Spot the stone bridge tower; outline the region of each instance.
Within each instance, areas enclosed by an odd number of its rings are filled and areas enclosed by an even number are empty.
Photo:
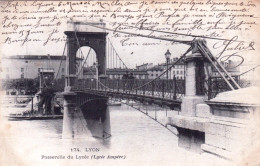
[[[68,22],[70,23],[67,31],[63,32],[66,34],[67,38],[67,65],[68,63],[67,78],[66,85],[70,86],[73,85],[75,76],[77,74],[76,59],[76,54],[79,48],[79,47],[88,46],[92,48],[95,51],[98,65],[98,75],[102,77],[106,74],[106,36],[108,33],[101,29],[93,27],[91,25],[95,26],[104,27],[106,23],[87,23],[71,22],[73,23]]]
[[[66,68],[67,68],[65,88],[64,92],[62,93],[64,97],[64,106],[63,129],[63,138],[73,138],[82,135],[86,138],[86,134],[101,138],[106,138],[110,136],[110,120],[108,106],[107,107],[108,98],[106,97],[92,94],[81,92],[72,91],[75,81],[77,74],[76,54],[79,48],[84,46],[88,46],[92,48],[95,52],[98,65],[98,74],[99,78],[105,76],[106,72],[106,37],[107,33],[103,29],[92,27],[94,26],[103,27],[106,25],[103,23],[88,23],[72,22],[68,22],[68,30],[64,32],[67,37],[67,63]]]

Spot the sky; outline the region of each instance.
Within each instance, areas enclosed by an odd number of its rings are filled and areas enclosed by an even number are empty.
[[[85,17],[79,19],[72,16],[75,14],[82,14],[82,12],[65,14],[61,15],[57,12],[46,14],[18,14],[10,13],[8,15],[10,19],[12,16],[23,17],[32,17],[34,16],[38,18],[48,16],[52,18],[60,17],[52,22],[48,19],[42,21],[41,24],[48,23],[52,24],[53,23],[62,22],[58,27],[47,27],[31,28],[23,27],[16,30],[12,27],[8,28],[2,28],[8,25],[8,21],[14,24],[22,24],[31,23],[36,24],[38,20],[29,19],[25,20],[7,20],[5,24],[2,25],[1,29],[7,32],[16,31],[18,34],[14,35],[4,35],[1,32],[1,56],[24,55],[62,55],[65,43],[64,41],[56,43],[54,42],[49,42],[45,45],[41,42],[27,42],[22,47],[20,43],[5,44],[6,37],[11,37],[13,40],[25,38],[25,32],[29,30],[31,31],[29,38],[41,39],[41,40],[46,41],[49,35],[54,31],[56,32],[51,37],[51,39],[56,39],[58,38],[65,39],[64,31],[69,30],[67,29],[74,30],[68,26],[67,21],[73,19],[73,21],[94,22],[98,21],[101,19],[105,22],[107,28],[115,28],[110,24],[113,22],[122,23],[126,22],[131,25],[132,22],[136,23],[136,18],[129,21],[125,21],[125,19],[117,15],[117,18],[105,18],[101,17],[89,18],[92,14],[89,10],[98,9],[103,9],[100,7],[92,7],[87,6],[87,12]],[[155,39],[151,39],[142,37],[119,37],[115,37],[114,33],[110,31],[105,31],[109,33],[107,37],[109,38],[121,58],[126,64],[127,66],[132,67],[145,63],[152,63],[156,64],[165,62],[165,53],[168,48],[171,53],[171,58],[179,57],[190,47],[184,44],[172,43],[172,42]],[[238,34],[239,40],[246,41],[240,45],[232,43],[232,48],[228,48],[223,55],[228,55],[237,52],[233,50],[236,46],[240,48],[246,47],[252,41],[256,42],[254,46],[255,50],[251,51],[242,51],[239,55],[243,57],[246,63],[259,63],[259,41],[258,37],[259,32],[251,31],[244,31],[226,30],[221,38],[230,39]],[[215,56],[225,49],[225,44],[223,41],[212,39],[206,39],[208,47]],[[123,31],[147,35],[152,31],[131,29],[127,28],[121,31]],[[169,39],[192,40],[195,38],[182,36],[174,37],[165,37]],[[150,19],[150,21],[157,22],[160,24],[158,28],[170,27],[167,25],[163,25],[162,19]],[[196,35],[203,35],[207,33],[198,29],[190,32]],[[31,6],[29,7],[22,7],[24,8],[28,8],[27,11],[36,11],[38,6],[32,8]],[[153,32],[153,36],[167,35],[166,33]],[[21,38],[17,37],[22,29],[24,34]],[[5,12],[0,15],[2,22],[6,13]],[[156,43],[160,45],[144,45],[144,43],[149,43],[147,44]],[[88,49],[83,49],[84,56],[87,54]],[[218,49],[213,49],[213,45],[217,43]],[[43,33],[31,34],[36,31],[43,31]],[[62,8],[62,6],[58,9],[64,9],[69,10],[67,6]],[[112,11],[114,7],[106,8],[105,9]],[[186,33],[186,31],[179,30],[178,33]],[[10,11],[14,10],[14,7],[10,6]],[[172,33],[172,29],[168,30],[164,30]],[[234,60],[240,60],[240,58],[234,58]],[[167,9],[166,6],[160,7]],[[155,8],[150,6],[151,10]],[[74,11],[82,9],[78,8]],[[44,9],[44,6],[39,9]],[[123,40],[127,40],[124,43]]]

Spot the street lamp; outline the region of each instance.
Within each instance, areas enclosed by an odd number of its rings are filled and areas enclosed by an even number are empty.
[[[169,51],[169,49],[167,49],[167,52],[165,54],[166,61],[166,65],[167,69],[166,68],[167,72],[166,78],[168,79],[168,66],[171,54]]]

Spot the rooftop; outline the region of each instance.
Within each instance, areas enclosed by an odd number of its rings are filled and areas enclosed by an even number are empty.
[[[153,70],[163,71],[163,69],[158,66],[155,66],[149,69],[146,70],[148,71],[155,71]]]
[[[235,66],[238,65],[234,62],[232,61],[225,62],[221,61],[222,66],[229,72],[239,72],[239,68]],[[212,71],[215,72],[217,72],[217,70],[213,67],[212,66]],[[223,71],[220,67],[220,71],[223,72]]]

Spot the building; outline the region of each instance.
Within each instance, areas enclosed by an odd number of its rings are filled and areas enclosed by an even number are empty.
[[[147,63],[137,66],[136,67],[137,70],[147,70],[153,67],[153,63]]]
[[[227,61],[221,61],[221,64],[231,76],[236,76],[240,74],[240,71],[239,67],[236,67],[237,63],[234,61],[229,60]],[[220,75],[216,69],[212,66],[212,76],[220,76]],[[220,70],[223,72],[223,71],[221,68]]]
[[[3,57],[1,60],[2,66],[1,79],[33,79],[38,77],[40,69],[45,68],[54,70],[55,77],[58,79],[64,77],[66,73],[66,56],[37,55],[19,55],[15,56]],[[82,67],[81,66],[82,59],[78,58],[77,60],[78,68]],[[83,76],[82,71],[79,76],[81,77]]]
[[[123,75],[127,73],[133,73],[134,77],[137,79],[146,79],[148,78],[148,74],[147,71],[143,70],[129,69],[117,68],[113,68],[115,69],[107,69],[106,71],[106,75],[111,79],[122,79]],[[83,73],[84,78],[95,78],[96,76],[96,68],[94,67],[90,67],[88,68],[84,68]]]
[[[170,77],[171,79],[175,76],[176,79],[182,79],[182,81],[185,77],[185,63],[181,60],[178,62],[171,68],[170,73]],[[179,59],[177,58],[173,58],[170,62],[171,65],[177,61]]]
[[[161,75],[164,71],[164,69],[162,69],[162,68],[158,66],[154,66],[154,67],[147,69],[148,77],[148,79],[154,79]],[[163,75],[159,78],[162,79],[166,78],[166,75]]]
[[[168,79],[173,79],[175,75],[176,80],[177,79],[184,79],[185,77],[185,65],[183,61],[180,61],[174,65],[168,72]],[[149,76],[149,78],[153,79],[160,75],[162,73],[167,70],[167,64],[165,63],[161,63],[163,64],[159,64],[150,69]],[[171,60],[170,61],[168,65],[168,68],[170,68],[172,64],[178,60],[178,58],[174,58]],[[161,75],[161,79],[166,79],[167,77],[167,71],[162,77]],[[159,69],[163,71],[161,71],[157,70]]]
[[[174,77],[175,75],[176,79],[185,79],[185,64],[183,60],[181,60],[175,64],[170,70],[169,78],[173,79],[173,75]],[[230,75],[234,76],[239,75],[240,71],[238,67],[236,67],[237,62],[233,61],[230,60],[226,62],[220,62]],[[211,67],[212,71],[211,76],[220,76],[216,69],[212,66]],[[174,58],[170,61],[169,66],[169,67],[178,60],[178,58]],[[163,68],[165,71],[167,68],[166,63],[162,63],[164,64],[160,64],[161,68]]]

